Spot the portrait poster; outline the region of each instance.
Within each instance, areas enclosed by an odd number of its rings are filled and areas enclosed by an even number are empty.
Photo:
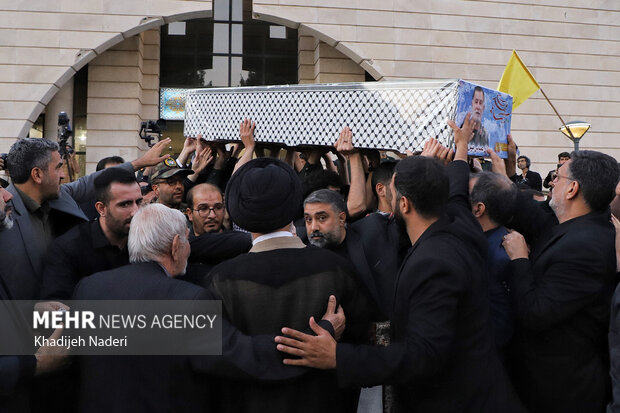
[[[470,113],[475,122],[474,135],[468,146],[468,155],[472,156],[487,157],[486,149],[491,148],[503,158],[507,158],[507,136],[510,132],[511,125],[512,97],[507,94],[480,86],[463,80],[459,80],[457,103],[455,122],[458,126],[462,126],[466,115]]]
[[[160,118],[166,120],[185,120],[185,104],[187,89],[173,88],[160,88]]]

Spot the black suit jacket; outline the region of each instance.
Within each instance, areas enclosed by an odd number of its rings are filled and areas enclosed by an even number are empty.
[[[79,280],[92,274],[129,264],[129,258],[127,248],[121,250],[115,246],[111,245],[100,226],[100,222],[96,220],[78,225],[56,239],[50,247],[45,260],[41,296],[43,300],[69,299]]]
[[[278,334],[284,325],[300,330],[307,330],[308,318],[312,315],[317,321],[323,316],[328,296],[334,294],[347,313],[347,332],[341,340],[361,342],[366,339],[371,310],[375,308],[369,299],[359,291],[349,263],[331,251],[314,247],[298,248],[302,244],[298,239],[292,237],[267,240],[258,244],[256,249],[216,266],[209,275],[209,284],[204,285],[215,295],[221,297],[224,314],[243,332],[249,334]],[[270,384],[245,383],[240,381],[222,381],[221,412],[284,412],[294,410],[298,412],[350,412],[356,410],[357,392],[339,390],[334,371],[312,370],[302,378],[275,386]],[[274,249],[262,250],[267,245],[271,245]],[[276,242],[283,247],[275,248]]]
[[[613,296],[611,307],[611,315],[608,341],[610,350],[610,373],[612,384],[613,399],[607,409],[607,413],[620,413],[620,286],[618,286]]]
[[[237,231],[224,231],[220,233],[206,233],[199,236],[195,236],[190,229],[190,238],[191,254],[189,258],[189,263],[200,263],[212,266],[233,258],[241,254],[248,252],[252,246],[252,241],[251,234]]]
[[[396,225],[393,218],[377,213],[373,213],[347,227],[345,241],[347,254],[351,263],[355,268],[359,278],[364,284],[367,290],[376,303],[385,319],[390,319],[393,306],[393,294],[396,276],[407,249],[400,246],[400,239]]]
[[[428,412],[502,412],[521,411],[520,405],[509,383],[497,356],[490,328],[487,274],[483,262],[486,252],[486,240],[479,225],[471,213],[467,190],[469,172],[467,162],[455,162],[449,167],[451,182],[451,195],[448,212],[426,230],[410,250],[397,276],[392,323],[394,336],[393,343],[386,347],[357,346],[342,344],[337,345],[337,368],[341,384],[366,386],[381,383],[396,383],[395,402],[405,411]]]
[[[0,413],[16,412],[23,413],[30,411],[30,383],[34,375],[36,366],[36,360],[34,356],[14,356],[2,355],[0,358]],[[10,330],[18,327],[14,320],[3,319],[0,322],[2,326],[1,335],[13,334]],[[0,300],[10,300],[11,298],[9,293],[0,275]]]
[[[80,356],[81,383],[80,412],[209,412],[209,387],[205,373],[236,378],[252,378],[268,380],[286,379],[300,375],[304,370],[283,365],[272,336],[257,336],[252,338],[243,335],[223,319],[222,331],[223,339],[222,348],[223,356]],[[114,300],[133,299],[137,300],[166,299],[188,300],[199,299],[207,300],[213,298],[206,290],[195,285],[168,277],[162,267],[158,263],[148,262],[124,266],[113,270],[95,274],[83,279],[76,288],[73,298],[81,300],[105,299]]]
[[[609,212],[591,213],[559,224],[555,216],[539,204],[519,194],[511,227],[523,233],[531,247],[530,258],[512,261],[518,328],[515,334],[515,385],[530,412],[602,412],[609,397],[609,367],[607,359],[607,332],[609,325],[610,302],[616,284],[615,235]]]

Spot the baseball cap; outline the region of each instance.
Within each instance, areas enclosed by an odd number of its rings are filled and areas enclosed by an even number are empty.
[[[156,166],[153,171],[150,177],[150,181],[151,185],[155,181],[161,179],[166,179],[179,174],[186,176],[193,174],[193,170],[186,168],[179,168],[177,164],[174,159],[168,158],[161,163]]]

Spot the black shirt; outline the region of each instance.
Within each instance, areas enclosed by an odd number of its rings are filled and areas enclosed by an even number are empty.
[[[49,249],[45,262],[41,295],[42,299],[69,299],[76,285],[81,279],[94,273],[109,270],[120,267],[129,263],[129,258],[127,248],[122,249],[110,244],[103,231],[98,220],[87,223],[80,224],[61,236],[55,239]]]
[[[343,258],[351,262],[350,257],[348,251],[347,243],[347,239],[346,235],[342,242],[338,245],[334,247],[329,249],[339,255]]]
[[[534,171],[528,170],[525,176],[521,175],[514,175],[511,179],[518,184],[518,183],[522,183],[535,190],[540,191],[542,190],[542,179],[540,175]]]
[[[249,251],[252,246],[252,239],[251,234],[237,231],[226,231],[214,233],[205,233],[196,237],[190,229],[189,241],[191,248],[191,253],[188,260],[191,263],[200,263],[212,266],[219,263],[232,258]]]

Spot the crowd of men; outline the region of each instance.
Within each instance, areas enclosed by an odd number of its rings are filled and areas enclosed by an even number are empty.
[[[32,356],[0,355],[0,411],[163,412],[264,412],[269,411],[332,412],[620,412],[620,293],[613,295],[617,284],[616,232],[610,211],[616,201],[620,169],[615,159],[597,151],[564,152],[544,183],[553,190],[544,200],[537,200],[543,182],[524,155],[517,158],[515,143],[510,136],[506,161],[489,150],[493,170],[484,171],[468,162],[467,147],[476,134],[476,120],[468,116],[460,127],[453,123],[455,150],[430,139],[421,154],[390,158],[375,150],[358,150],[353,143],[353,132],[345,127],[332,148],[287,150],[254,142],[254,124],[248,119],[240,124],[240,143],[230,146],[188,137],[178,159],[162,154],[170,139],[163,139],[133,163],[117,157],[101,159],[96,172],[66,184],[57,143],[44,139],[21,139],[14,143],[1,167],[7,171],[12,183],[0,191],[0,299],[37,301],[39,311],[66,309],[65,300],[222,300],[222,356],[75,356],[44,345]],[[2,335],[13,334],[17,324],[3,327]]]

